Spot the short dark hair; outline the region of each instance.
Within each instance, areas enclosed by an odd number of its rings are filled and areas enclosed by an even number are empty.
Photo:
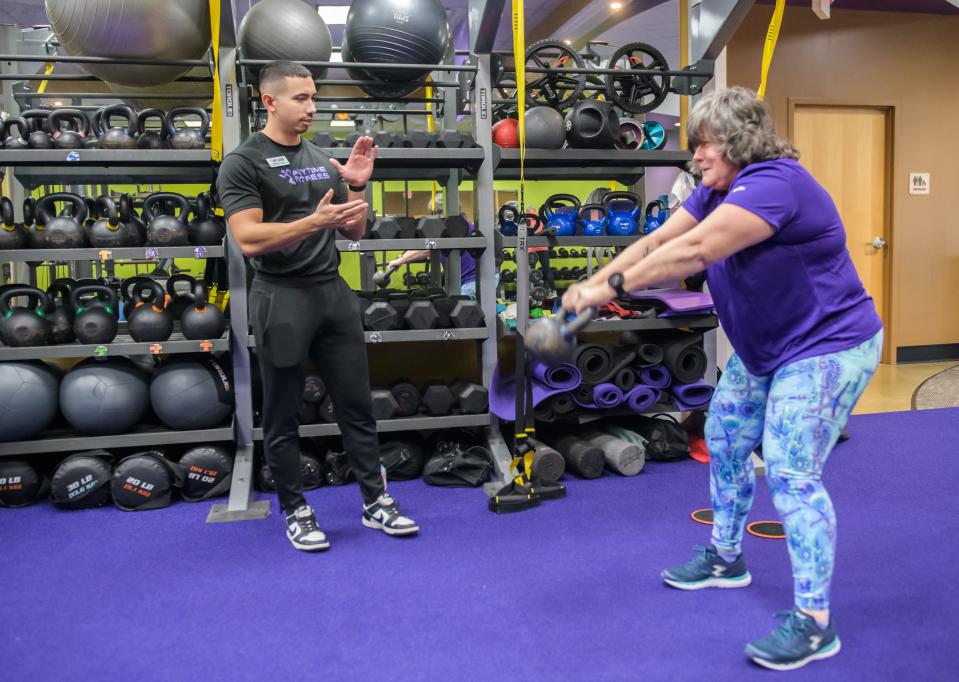
[[[262,67],[259,76],[259,91],[262,93],[272,85],[289,77],[296,78],[308,78],[312,79],[312,73],[304,66],[298,63],[287,60],[277,60],[269,63]]]

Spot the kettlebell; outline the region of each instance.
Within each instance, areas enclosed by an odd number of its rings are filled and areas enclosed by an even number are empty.
[[[567,140],[570,147],[579,148],[604,149],[614,149],[620,134],[620,123],[618,115],[608,102],[594,99],[583,99],[576,103],[566,115],[565,122],[567,133]]]
[[[119,289],[120,297],[122,300],[122,307],[124,319],[128,319],[134,307],[133,296],[134,287],[146,287],[155,280],[151,278],[140,274],[123,280]],[[169,307],[165,296],[165,307]]]
[[[37,217],[36,229],[43,232],[42,240],[45,248],[82,248],[88,245],[87,235],[83,225],[88,213],[86,205],[82,197],[77,194],[62,192],[45,195],[36,205]],[[72,205],[72,214],[68,216],[63,213],[55,217],[51,218],[53,206],[56,201],[66,202]]]
[[[51,132],[51,136],[54,147],[60,149],[85,149],[87,137],[90,131],[90,120],[82,110],[68,108],[51,111],[48,116],[47,126]]]
[[[583,235],[593,237],[605,236],[607,232],[608,216],[606,205],[595,203],[589,204],[584,204],[580,209],[577,221],[577,226]],[[592,214],[597,210],[600,214],[599,218],[594,218]]]
[[[189,340],[210,340],[220,338],[225,330],[225,320],[222,312],[218,307],[208,302],[206,284],[198,281],[193,288],[193,303],[182,311],[180,318],[180,328],[185,338]]]
[[[196,208],[194,212],[194,221],[189,224],[189,237],[191,245],[206,246],[218,246],[222,244],[226,233],[226,228],[222,219],[213,212],[213,204],[211,195],[205,192],[199,194],[196,199]]]
[[[8,150],[21,150],[29,148],[29,144],[30,124],[21,116],[16,117],[9,117],[3,122],[4,128],[4,148]],[[18,136],[14,137],[11,133],[12,128],[16,128],[18,132]]]
[[[126,246],[133,247],[143,246],[146,242],[146,225],[133,206],[133,201],[129,194],[124,194],[120,196],[119,207],[119,220],[129,227],[128,236],[130,242]]]
[[[178,320],[181,319],[182,312],[194,304],[194,298],[193,293],[196,288],[197,280],[187,273],[178,273],[168,278],[166,285],[167,292],[170,298],[169,307],[174,318]],[[182,293],[177,288],[177,284],[181,282],[188,283],[189,287]]]
[[[27,248],[34,249],[40,249],[45,248],[45,234],[43,228],[36,225],[36,200],[31,197],[27,197],[23,202],[24,230],[27,235]]]
[[[203,149],[205,145],[205,137],[210,127],[210,119],[205,109],[194,107],[177,107],[168,111],[165,118],[167,131],[172,149]],[[199,128],[186,127],[176,128],[176,118],[194,115],[200,119],[200,124]]]
[[[608,234],[612,236],[632,236],[637,234],[639,223],[642,219],[642,210],[639,196],[632,192],[619,191],[608,193],[604,198],[604,203],[607,208],[608,216]]]
[[[77,340],[83,344],[106,344],[112,342],[117,334],[118,324],[116,312],[117,296],[113,289],[105,285],[85,285],[75,287],[71,294],[71,302],[74,309],[74,330]],[[95,305],[89,302],[83,302],[82,296],[93,293],[101,304]]]
[[[88,227],[88,238],[91,246],[95,248],[112,248],[133,246],[131,235],[136,230],[135,226],[120,221],[116,204],[109,196],[99,196],[94,203],[97,219]]]
[[[122,104],[116,104],[100,108],[96,115],[95,121],[98,125],[98,138],[96,147],[100,149],[136,149],[136,137],[138,130],[137,117],[132,107]],[[126,126],[111,126],[112,117],[119,117],[125,119]]]
[[[68,278],[58,278],[47,288],[47,294],[50,304],[46,316],[50,324],[50,331],[49,344],[63,344],[75,342],[76,338],[73,326],[74,322],[74,313],[70,298],[73,288],[76,284],[75,280]]]
[[[170,149],[170,142],[164,112],[156,108],[150,108],[140,111],[137,117],[138,128],[140,132],[136,143],[137,149],[149,150],[166,149]],[[146,122],[151,119],[157,119],[161,122],[158,130],[149,130],[146,125]]]
[[[28,243],[27,234],[23,227],[15,223],[14,207],[12,201],[6,197],[0,197],[0,219],[2,219],[2,225],[0,225],[0,250],[17,250],[26,248]]]
[[[518,210],[511,205],[507,204],[500,207],[498,214],[498,219],[499,231],[503,236],[514,237],[517,235],[518,225]]]
[[[665,205],[661,200],[657,199],[646,205],[646,215],[644,227],[644,234],[649,234],[659,227],[664,223],[667,216],[667,210]],[[652,213],[655,208],[657,213]]]
[[[154,246],[189,246],[189,236],[186,222],[190,211],[189,204],[183,195],[169,192],[160,192],[149,195],[144,202],[143,213],[147,222],[146,235],[146,244]],[[179,210],[176,216],[163,214],[162,202],[171,201]]]
[[[49,306],[49,300],[44,292],[34,287],[24,286],[15,286],[4,291],[0,296],[0,337],[5,345],[12,347],[39,346],[47,345],[50,335],[50,324],[46,317],[46,311]],[[29,301],[35,301],[35,307],[10,307],[11,299],[21,296],[27,296]]]
[[[556,194],[547,198],[540,210],[539,214],[548,229],[553,230],[556,236],[574,236],[576,229],[576,222],[581,206],[580,202],[575,196],[567,194]]]
[[[135,287],[132,292],[132,300],[133,306],[127,317],[127,330],[135,342],[161,342],[169,339],[173,330],[173,317],[165,305],[165,293],[163,288],[157,281],[149,280]]]
[[[29,129],[28,144],[31,149],[49,149],[53,148],[53,143],[48,130],[46,128],[46,122],[49,114],[48,110],[33,109],[22,112],[21,116],[28,122]]]

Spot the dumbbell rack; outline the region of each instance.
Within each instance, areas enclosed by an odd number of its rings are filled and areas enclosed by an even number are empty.
[[[209,185],[213,179],[214,167],[209,150],[152,150],[50,149],[10,150],[0,149],[0,167],[7,167],[11,199],[19,216],[26,192],[50,185],[65,185],[76,191],[80,185],[188,183]],[[233,423],[211,429],[177,431],[143,425],[131,433],[103,436],[84,436],[72,431],[49,431],[36,440],[0,443],[0,457],[112,448],[148,447],[234,440]],[[0,250],[0,266],[21,264],[19,279],[28,279],[35,285],[35,265],[41,263],[71,263],[81,270],[90,270],[93,262],[104,265],[125,261],[155,261],[177,258],[221,258],[225,256],[225,246],[185,247],[96,248]],[[133,341],[126,332],[125,323],[120,323],[118,336],[111,343],[94,345],[76,343],[36,347],[7,347],[0,344],[0,361],[172,354],[228,351],[231,343],[229,333],[209,342],[185,340],[177,328],[169,340],[161,343],[142,343]],[[35,50],[19,38],[19,29],[0,26],[0,43],[23,54],[0,54],[0,83],[31,80],[30,75],[18,72],[16,65],[70,62],[71,58],[34,54]],[[13,93],[8,85],[4,89],[3,110],[17,111],[19,98],[35,99],[67,98],[64,94]],[[84,98],[118,100],[123,93],[81,93]],[[183,60],[193,66],[208,66],[207,60]],[[95,81],[93,76],[71,75],[71,80]],[[104,63],[127,63],[119,59],[103,59]],[[24,278],[22,264],[30,264],[28,276]]]

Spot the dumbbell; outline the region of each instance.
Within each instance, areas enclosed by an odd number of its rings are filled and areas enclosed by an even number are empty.
[[[407,148],[425,148],[429,146],[431,141],[429,134],[425,132],[418,132],[408,133],[401,138],[401,146]]]
[[[399,322],[399,318],[396,311],[387,300],[372,300],[365,308],[363,312],[363,324],[365,329],[369,331],[388,331],[397,329]]]
[[[548,296],[548,292],[544,286],[537,286],[532,288],[531,289],[529,295],[531,302],[535,306],[541,306],[543,302]]]
[[[298,423],[301,425],[305,425],[315,423],[318,418],[318,405],[315,403],[302,401],[298,412]]]
[[[371,396],[374,420],[379,421],[393,419],[396,415],[399,406],[391,390],[383,388],[376,388],[372,390]]]
[[[455,398],[450,388],[444,384],[438,383],[430,383],[426,385],[421,393],[421,406],[427,414],[434,416],[442,416],[449,415],[455,403]]]
[[[557,250],[557,254],[559,258],[568,258],[569,256],[569,251],[565,248],[562,247]]]
[[[403,284],[408,287],[413,287],[417,285],[416,276],[413,272],[406,272],[403,276]]]
[[[317,132],[312,139],[312,143],[322,148],[335,148],[339,145],[339,141],[328,132]]]
[[[511,283],[515,282],[516,274],[516,270],[502,270],[500,273],[500,283]]]
[[[417,223],[416,230],[417,236],[429,239],[440,238],[444,236],[446,229],[446,224],[443,218],[436,216],[425,216],[420,218]]]
[[[466,296],[453,297],[455,302],[450,318],[453,327],[458,328],[476,328],[484,326],[485,320],[483,312],[479,302]]]
[[[315,375],[308,375],[305,380],[302,400],[311,403],[320,403],[326,395],[327,391],[324,383],[320,377]]]
[[[356,131],[347,136],[344,142],[344,147],[350,149],[353,147],[360,138],[366,135],[366,134],[359,131]]]
[[[465,148],[474,146],[475,142],[472,136],[454,131],[444,131],[434,142],[434,146],[440,148]]]
[[[327,423],[332,423],[336,421],[334,409],[331,396],[328,394],[319,405],[317,412],[317,417],[319,421]]]
[[[424,271],[416,274],[416,284],[419,286],[429,286],[431,282],[430,273]]]
[[[450,388],[456,400],[460,411],[466,414],[481,414],[488,411],[488,392],[486,388],[477,384],[463,380],[459,380],[451,384]]]
[[[396,239],[400,238],[400,227],[394,216],[379,216],[374,220],[367,233],[368,238],[375,239]]]
[[[530,283],[535,284],[539,284],[543,282],[545,277],[544,273],[542,269],[533,269],[529,271],[529,279]]]
[[[399,147],[401,142],[400,136],[392,132],[378,131],[373,135],[374,144],[379,147],[386,148]]]
[[[421,330],[437,328],[439,320],[439,315],[432,302],[428,298],[416,297],[411,297],[409,307],[406,311],[403,318],[407,328],[415,330]]]
[[[393,384],[390,390],[397,404],[396,417],[408,417],[416,415],[419,412],[421,401],[419,390],[412,384],[406,381],[400,381]]]
[[[453,216],[449,216],[444,219],[444,229],[443,236],[449,238],[464,238],[468,237],[470,228],[467,220],[458,214]]]
[[[451,316],[455,303],[454,299],[444,293],[434,293],[428,297],[438,315],[437,328],[448,328],[452,327]]]
[[[396,216],[394,219],[400,227],[400,239],[413,239],[417,237],[417,221],[409,216]]]
[[[391,292],[388,295],[389,306],[396,312],[397,318],[397,328],[403,327],[405,323],[405,316],[410,304],[410,295],[406,292]]]

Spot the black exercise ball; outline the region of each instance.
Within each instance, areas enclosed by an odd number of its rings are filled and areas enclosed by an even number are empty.
[[[618,115],[610,104],[603,101],[591,99],[585,99],[578,102],[567,112],[565,123],[567,138],[570,148],[613,149],[619,137],[620,123]]]
[[[56,370],[39,361],[0,362],[0,442],[28,440],[40,435],[51,423],[56,416],[59,398],[60,375]]]
[[[525,115],[525,121],[526,143],[528,148],[551,149],[561,149],[566,142],[566,130],[563,115],[555,109],[545,106],[538,106],[528,109]]]
[[[125,357],[102,359],[91,358],[75,366],[64,378],[60,386],[60,408],[67,420],[75,429],[91,435],[125,434],[141,421],[149,406],[149,389],[146,375]]]
[[[222,362],[206,354],[191,354],[172,357],[154,372],[150,385],[150,400],[155,413],[168,428],[180,430],[206,429],[221,426],[232,414],[234,398],[231,370],[228,362]]]
[[[48,481],[33,465],[25,461],[17,460],[0,460],[0,507],[20,507],[28,505],[35,501],[45,494],[48,488]]]
[[[329,62],[332,50],[332,42],[329,28],[314,8],[300,0],[259,0],[244,17],[237,32],[237,43],[244,59],[289,60],[296,62],[313,61]],[[309,67],[315,79],[325,78],[327,68]],[[259,74],[259,67],[250,67],[253,74]]]
[[[439,0],[354,0],[347,16],[345,32],[353,59],[358,62],[384,63],[437,64],[441,63],[451,42],[451,34],[445,10]],[[373,68],[365,70],[372,78],[394,82],[411,81],[426,75],[430,70],[412,69],[380,69]]]

